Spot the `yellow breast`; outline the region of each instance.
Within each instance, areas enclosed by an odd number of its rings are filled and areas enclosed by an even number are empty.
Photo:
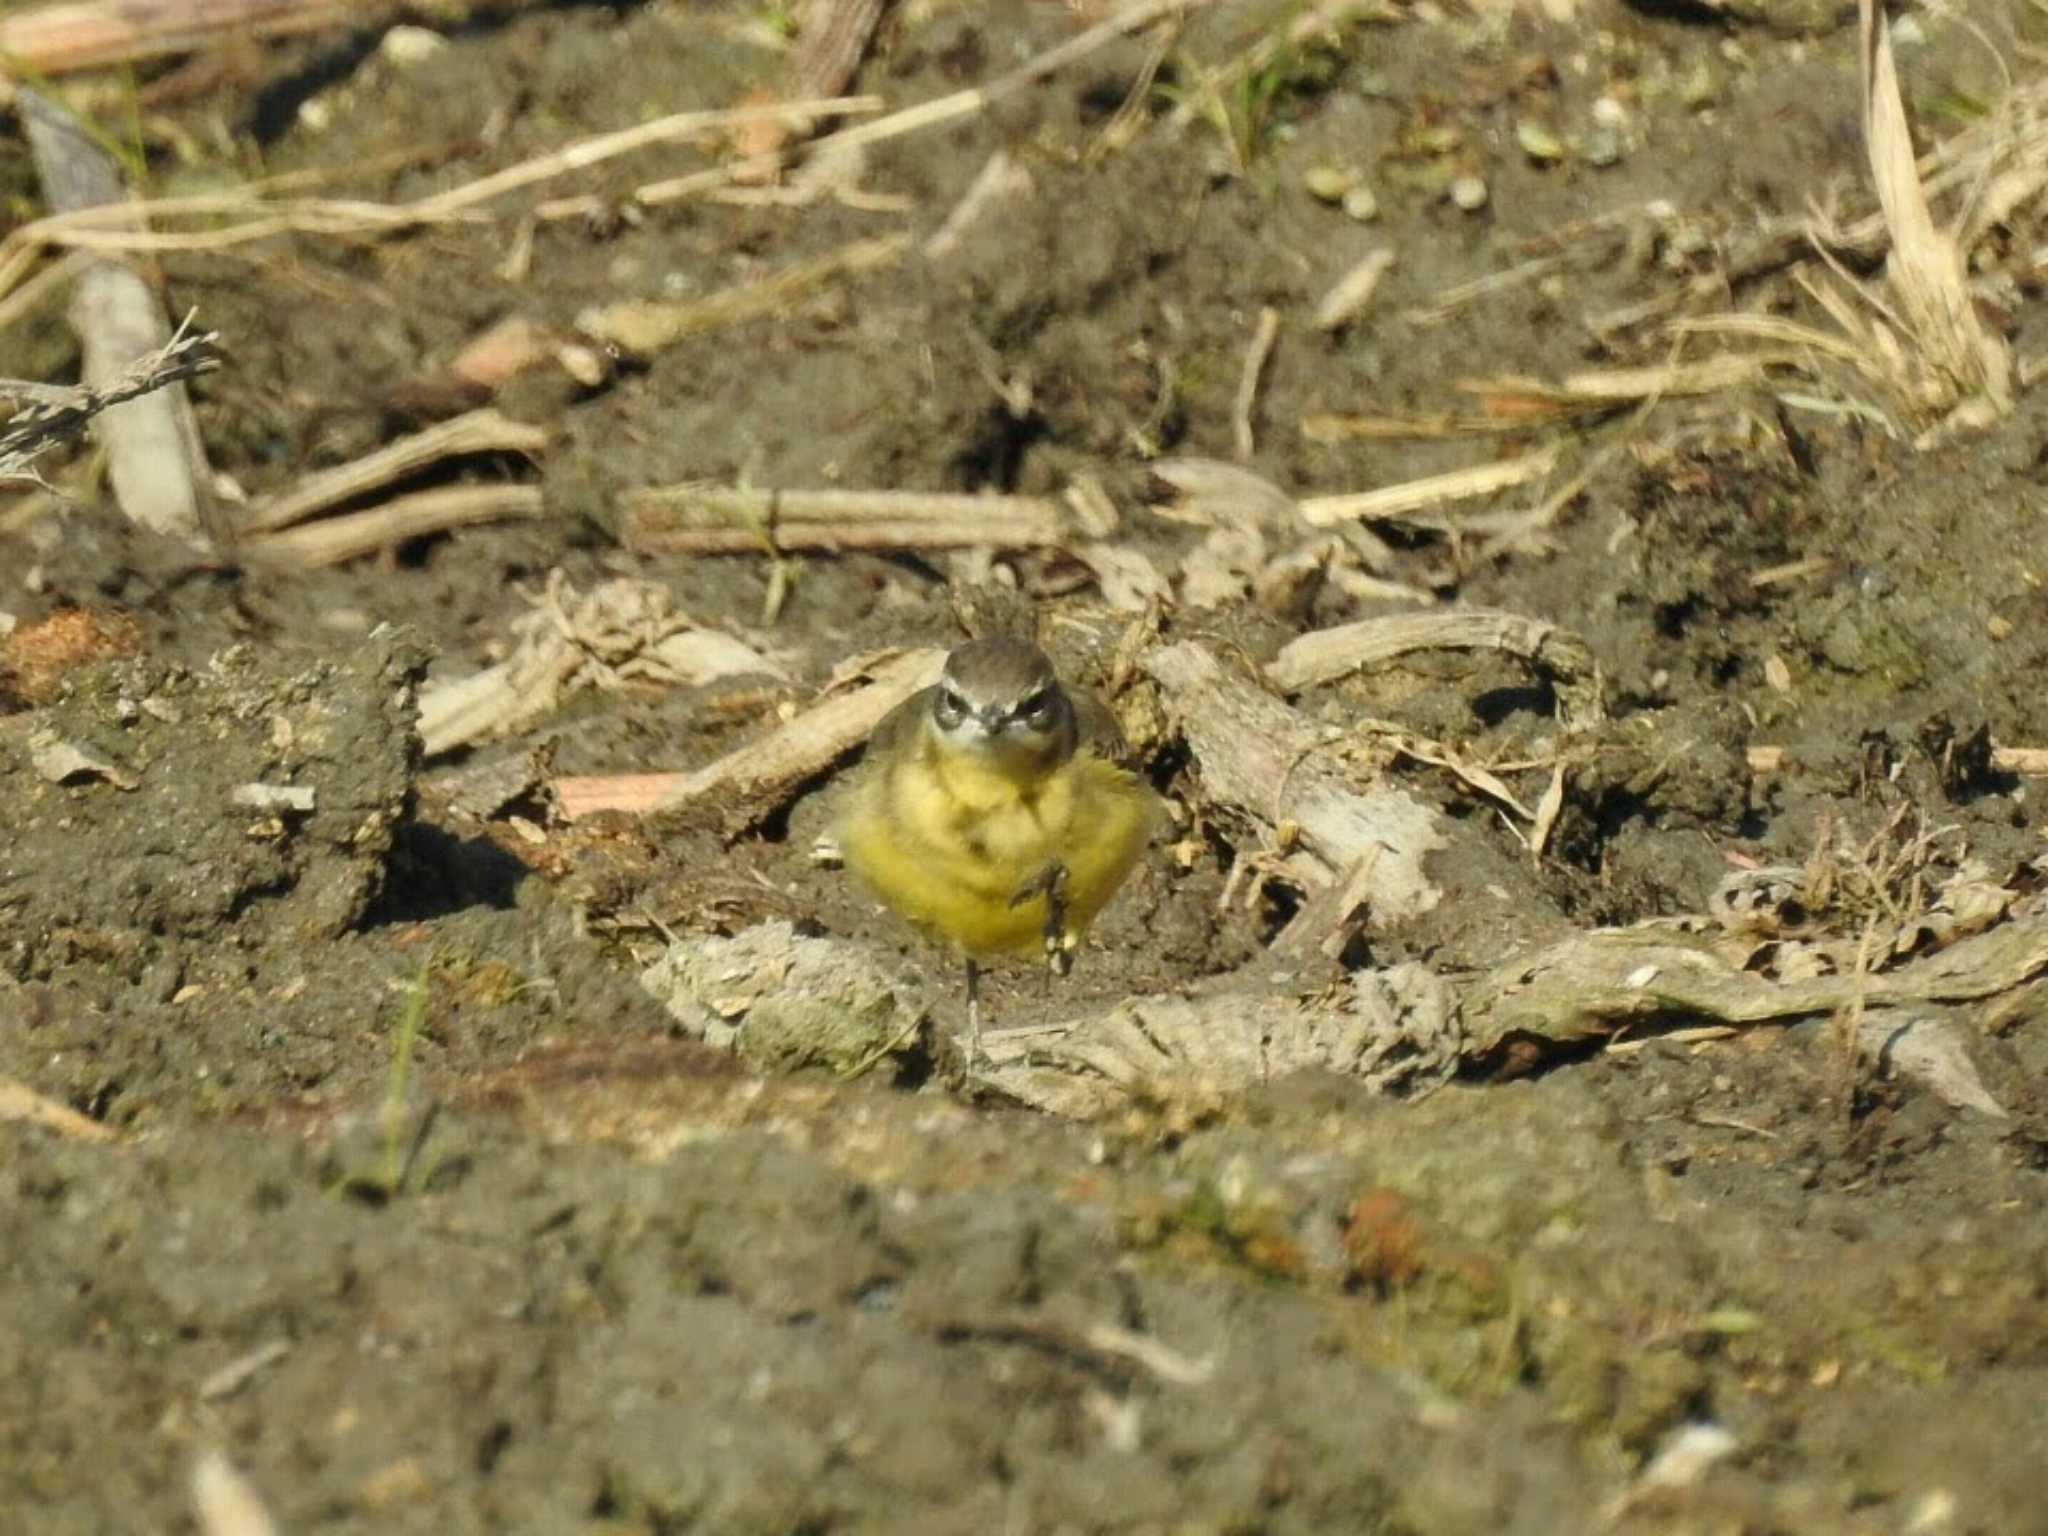
[[[1156,799],[1136,778],[1085,749],[1035,782],[1021,783],[963,752],[936,753],[928,742],[873,771],[855,793],[837,828],[846,863],[894,912],[972,955],[1042,953],[1047,911],[1043,894],[1012,906],[1014,895],[1056,861],[1065,867],[1065,936],[1076,942],[1127,876],[1152,832]]]

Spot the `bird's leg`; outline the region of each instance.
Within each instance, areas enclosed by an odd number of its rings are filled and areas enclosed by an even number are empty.
[[[1071,970],[1075,940],[1068,932],[1065,894],[1069,873],[1064,863],[1054,859],[1041,871],[1018,888],[1011,898],[1011,907],[1020,906],[1042,895],[1046,904],[1046,918],[1043,930],[1044,946],[1051,972],[1063,976]]]
[[[969,1044],[967,1070],[969,1077],[973,1075],[980,1057],[979,965],[972,956],[966,959],[966,979]]]

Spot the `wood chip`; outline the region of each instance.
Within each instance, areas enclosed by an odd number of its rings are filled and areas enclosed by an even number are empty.
[[[40,1094],[12,1078],[0,1077],[0,1122],[14,1121],[40,1125],[57,1133],[77,1139],[105,1143],[117,1140],[116,1133],[110,1128]]]

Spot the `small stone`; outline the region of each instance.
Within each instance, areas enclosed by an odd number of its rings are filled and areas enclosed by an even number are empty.
[[[31,766],[42,779],[53,785],[62,785],[81,778],[100,778],[121,789],[131,791],[139,787],[140,779],[126,772],[102,755],[59,737],[54,730],[43,726],[31,732],[28,741]]]
[[[1523,119],[1517,123],[1515,131],[1518,144],[1529,158],[1540,163],[1555,163],[1565,156],[1565,146],[1561,139],[1545,125],[1532,119]]]
[[[1353,173],[1335,166],[1321,165],[1308,169],[1303,178],[1305,189],[1320,201],[1332,204],[1340,203],[1355,184],[1356,178]]]
[[[1344,194],[1342,201],[1343,213],[1357,222],[1369,222],[1376,218],[1379,210],[1376,195],[1369,186],[1359,185],[1353,187]]]
[[[1993,615],[1987,620],[1987,628],[1990,638],[1995,641],[2004,641],[2014,633],[2014,625],[2003,616]]]
[[[390,27],[385,33],[379,48],[380,54],[389,62],[398,67],[417,65],[448,47],[448,41],[442,34],[423,27],[402,24]]]
[[[1618,163],[1622,157],[1622,145],[1619,135],[1611,127],[1597,126],[1587,132],[1580,144],[1580,154],[1586,163],[1599,168],[1609,167]]]
[[[1455,206],[1466,212],[1475,212],[1485,207],[1489,198],[1489,191],[1484,179],[1474,175],[1464,175],[1456,178],[1449,184],[1448,195]]]

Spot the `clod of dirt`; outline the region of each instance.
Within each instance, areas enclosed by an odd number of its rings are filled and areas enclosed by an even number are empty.
[[[0,796],[9,807],[9,842],[0,880],[0,910],[33,897],[38,922],[8,933],[6,967],[22,978],[51,976],[81,949],[142,960],[167,940],[226,943],[258,907],[283,907],[290,916],[265,924],[265,934],[292,944],[337,937],[361,921],[383,885],[395,830],[407,813],[416,754],[414,688],[425,658],[398,632],[386,632],[349,657],[288,674],[272,669],[247,648],[228,649],[201,671],[135,658],[79,672],[56,704],[0,724]],[[315,809],[257,808],[238,802],[237,790],[252,784],[313,790]],[[37,742],[60,741],[96,770],[51,780],[34,766]]]
[[[784,1072],[822,1065],[842,1073],[855,1071],[894,1051],[914,1047],[924,1030],[925,1015],[902,997],[898,984],[857,949],[830,940],[799,937],[790,922],[757,924],[734,937],[682,940],[642,973],[642,984],[691,1035],[735,1052],[757,1071]]]

